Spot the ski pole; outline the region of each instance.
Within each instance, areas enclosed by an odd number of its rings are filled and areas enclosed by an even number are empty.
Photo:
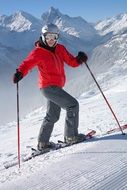
[[[20,169],[20,131],[19,118],[19,88],[18,81],[16,86],[17,92],[17,140],[18,154],[18,163]]]
[[[122,135],[126,135],[125,134],[122,129],[118,120],[111,106],[108,101],[101,88],[93,74],[87,63],[85,63],[85,64],[91,75],[96,84],[102,95],[108,106],[110,110],[118,125],[122,134]]]

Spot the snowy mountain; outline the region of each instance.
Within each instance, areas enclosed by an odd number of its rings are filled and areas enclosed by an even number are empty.
[[[74,36],[78,38],[80,38],[87,41],[90,40],[96,36],[97,35],[97,31],[86,21],[81,17],[75,17],[73,18],[67,15],[60,13],[58,9],[53,9],[55,8],[51,7],[48,12],[47,12],[42,15],[42,19],[46,22],[49,22],[54,23],[59,27],[61,31],[66,33],[72,36]]]
[[[0,19],[0,36],[1,34],[0,42],[1,46],[0,57],[0,65],[4,63],[5,67],[7,67],[7,65],[14,65],[16,66],[22,58],[26,55],[27,55],[28,51],[32,48],[33,44],[33,43],[39,34],[40,29],[42,25],[42,24],[41,20],[37,19],[31,15],[26,13],[22,11],[20,11],[10,16],[1,16]]]
[[[95,30],[98,30],[101,35],[105,35],[111,33],[113,34],[111,35],[122,34],[127,33],[127,13],[123,13],[125,14],[122,14],[106,19],[102,21],[98,22],[95,28],[97,29]]]
[[[5,48],[6,52],[10,47],[10,50],[14,50],[9,54],[8,52],[8,58],[10,58],[9,60],[5,62],[5,58],[6,56],[3,57],[3,52],[1,49],[0,53],[1,60],[0,64],[4,63],[9,65],[11,61],[13,65],[14,60],[16,65],[19,63],[19,58],[18,60],[14,59],[12,61],[12,53],[13,51],[17,51],[17,52],[22,51],[22,56],[20,59],[21,61],[27,53],[33,48],[34,44],[35,41],[39,38],[42,26],[47,22],[47,23],[52,22],[56,24],[57,24],[61,31],[61,38],[60,40],[64,42],[65,46],[66,45],[72,49],[73,40],[75,39],[77,43],[76,42],[75,53],[78,49],[78,47],[80,47],[85,50],[85,48],[91,49],[84,44],[80,39],[88,41],[92,39],[97,33],[95,29],[88,23],[80,17],[74,18],[72,18],[59,12],[57,9],[52,8],[46,13],[44,13],[41,20],[38,19],[29,14],[22,11],[19,11],[14,14],[10,16],[5,16],[5,15],[0,17],[0,34],[1,36],[0,41],[1,47]],[[15,52],[14,53],[13,57],[15,57]]]
[[[15,113],[11,112],[8,116],[5,114],[7,110],[16,106],[15,86],[12,83],[12,76],[17,66],[34,46],[34,43],[38,38],[40,34],[41,28],[46,22],[52,22],[56,24],[60,29],[60,43],[62,43],[72,52],[76,55],[79,50],[84,51],[88,54],[89,58],[89,64],[92,70],[99,81],[99,83],[103,85],[103,80],[108,81],[111,85],[115,85],[114,77],[114,76],[120,80],[122,80],[122,77],[126,76],[126,61],[127,57],[126,50],[126,42],[127,40],[125,22],[126,18],[126,14],[122,14],[117,16],[98,23],[94,26],[89,23],[79,16],[74,18],[67,15],[63,14],[57,9],[51,7],[47,12],[42,14],[42,18],[40,20],[27,13],[20,11],[10,16],[4,16],[6,15],[0,17],[0,36],[1,34],[0,43],[0,66],[1,64],[0,77],[1,77],[0,84],[2,90],[1,95],[2,98],[0,103],[2,110],[0,117],[1,122],[9,121],[15,117]],[[37,75],[36,71],[34,71],[20,83],[20,89],[21,103],[20,110],[21,116],[27,113],[33,109],[40,106],[45,103],[42,99],[41,94],[38,93],[37,82]],[[66,66],[67,80],[66,88],[68,92],[77,97],[85,91],[94,90],[96,88],[91,77],[89,73],[84,65],[77,69],[73,69]],[[116,25],[118,22],[120,26],[120,31]],[[9,94],[10,99],[8,99],[8,90]],[[6,101],[1,101],[4,99]]]
[[[99,34],[103,36],[101,43],[101,44],[94,48],[91,58],[89,62],[94,73],[97,78],[98,81],[102,88],[103,88],[104,84],[104,82],[108,84],[104,88],[109,89],[119,84],[119,82],[123,80],[126,76],[127,70],[127,63],[126,65],[127,59],[127,50],[126,52],[127,46],[127,23],[126,25],[127,14],[120,14],[122,15],[115,16],[111,18],[101,21],[95,25],[95,30],[96,28],[99,33]],[[94,88],[92,83],[92,79],[89,78],[89,80],[87,84],[90,84],[94,92]],[[84,88],[87,90],[88,88],[89,87]]]
[[[38,20],[33,17],[33,16],[22,11],[20,11],[16,12],[14,15],[8,16],[1,16],[0,20],[1,22],[1,26],[4,27],[8,28],[9,31],[13,31],[20,32],[26,31],[32,29],[32,28],[35,29],[36,25],[35,25]]]

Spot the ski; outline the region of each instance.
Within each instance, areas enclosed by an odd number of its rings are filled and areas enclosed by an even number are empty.
[[[114,128],[107,131],[106,134],[111,134],[112,133],[121,131],[119,127],[115,128]],[[122,126],[121,127],[122,131],[123,130],[127,129],[127,124],[126,124]]]
[[[36,157],[47,153],[53,151],[67,147],[72,146],[77,144],[70,145],[60,140],[58,140],[58,143],[54,143],[54,148],[51,149],[51,148],[44,149],[43,151],[40,151],[34,148],[31,148],[31,152],[30,154],[25,156],[22,158],[22,162],[25,162],[30,160]],[[96,131],[94,130],[89,130],[88,134],[87,132],[86,135],[86,139],[82,142],[88,141],[92,138],[98,138],[98,135],[96,135]],[[101,134],[101,136],[102,136],[114,133],[115,132],[119,132],[120,130],[120,128],[118,127],[111,129]],[[18,161],[11,161],[11,162],[4,164],[4,167],[7,169],[14,166],[18,165]],[[127,124],[126,124],[122,126],[121,125],[122,130],[123,130],[127,129]]]
[[[37,150],[37,149],[32,147],[31,149],[31,153],[30,154],[23,157],[22,158],[22,163],[25,162],[26,162],[36,157],[47,153],[53,151],[67,147],[71,146],[73,146],[62,141],[58,140],[58,142],[57,143],[53,143],[53,148],[47,148],[41,151]],[[86,137],[87,138],[83,141],[82,142],[86,141],[92,138],[93,138],[96,133],[96,131],[95,130],[91,130],[85,135]],[[5,168],[7,169],[14,166],[18,165],[18,161],[12,161],[10,162],[9,162],[5,164],[4,165]],[[77,144],[79,144],[78,142]],[[74,143],[73,145],[75,145]]]
[[[23,162],[30,160],[31,160],[31,159],[43,154],[53,151],[67,147],[71,146],[73,146],[62,141],[58,140],[58,141],[57,143],[53,143],[53,148],[48,148],[41,151],[38,150],[34,148],[31,148],[32,153],[30,154],[32,155],[27,156],[22,159]],[[93,138],[94,134],[95,136],[96,131],[95,130],[91,130],[85,135],[86,139],[83,141],[82,142],[86,141],[92,138]],[[77,143],[73,144],[73,145],[81,143],[80,141],[79,143]]]
[[[7,169],[14,166],[18,165],[18,160],[14,160],[16,161],[12,161],[4,163],[4,168]]]

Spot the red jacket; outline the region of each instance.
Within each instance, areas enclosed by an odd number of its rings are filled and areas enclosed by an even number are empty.
[[[55,49],[55,53],[52,52],[44,48],[40,47],[36,47],[20,65],[18,69],[23,75],[23,76],[27,75],[27,74],[32,68],[36,66],[38,67],[39,75],[39,87],[41,88],[46,87],[52,85],[58,86],[59,87],[63,87],[65,83],[66,77],[65,78],[64,64],[65,62],[69,65],[73,67],[75,67],[79,66],[79,65],[75,57],[71,55],[63,45],[59,44],[57,44]]]

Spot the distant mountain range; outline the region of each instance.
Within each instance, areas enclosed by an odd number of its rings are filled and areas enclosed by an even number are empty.
[[[60,38],[59,42],[64,44],[73,54],[77,55],[77,51],[84,51],[88,54],[89,58],[89,64],[95,75],[103,86],[104,80],[113,85],[115,85],[114,77],[120,78],[120,80],[127,75],[127,63],[126,65],[127,57],[127,13],[121,14],[98,22],[93,24],[89,23],[81,17],[71,17],[67,15],[63,14],[57,9],[51,7],[47,12],[43,13],[40,19],[36,18],[33,16],[23,11],[19,11],[12,15],[8,16],[4,15],[0,17],[0,77],[1,95],[2,97],[0,101],[2,112],[1,110],[0,120],[4,120],[8,117],[5,116],[6,110],[10,110],[10,104],[12,110],[15,105],[15,87],[12,83],[12,76],[16,69],[19,64],[25,57],[34,46],[34,42],[39,38],[42,26],[46,23],[52,22],[58,26],[60,30]],[[68,81],[66,88],[67,90],[77,97],[78,96],[85,91],[94,90],[94,85],[90,76],[85,66],[79,68],[74,70],[66,66],[67,75]],[[39,106],[41,101],[37,94],[35,78],[36,73],[32,71],[32,74],[21,82],[21,88],[22,90],[21,94],[23,105],[21,105],[21,112],[25,112],[29,111],[34,106]],[[9,114],[8,118],[14,118],[14,111]]]
[[[0,42],[1,47],[0,50],[0,65],[4,63],[5,64],[18,64],[20,60],[22,60],[33,47],[34,46],[34,42],[39,38],[41,31],[42,26],[46,23],[50,23],[50,22],[54,23],[59,27],[61,31],[61,35],[60,42],[65,44],[72,52],[76,53],[80,49],[88,51],[94,49],[92,48],[96,46],[96,42],[91,44],[91,39],[94,39],[93,40],[99,36],[95,28],[84,20],[83,18],[79,17],[73,18],[63,14],[59,12],[59,10],[52,8],[50,8],[50,10],[42,15],[42,19],[38,19],[29,14],[22,11],[19,11],[14,14],[10,16],[5,16],[5,15],[0,17],[0,37],[1,35]],[[19,58],[17,60],[17,57],[21,57]],[[5,55],[8,54],[8,56]],[[17,54],[17,56],[14,55]]]

